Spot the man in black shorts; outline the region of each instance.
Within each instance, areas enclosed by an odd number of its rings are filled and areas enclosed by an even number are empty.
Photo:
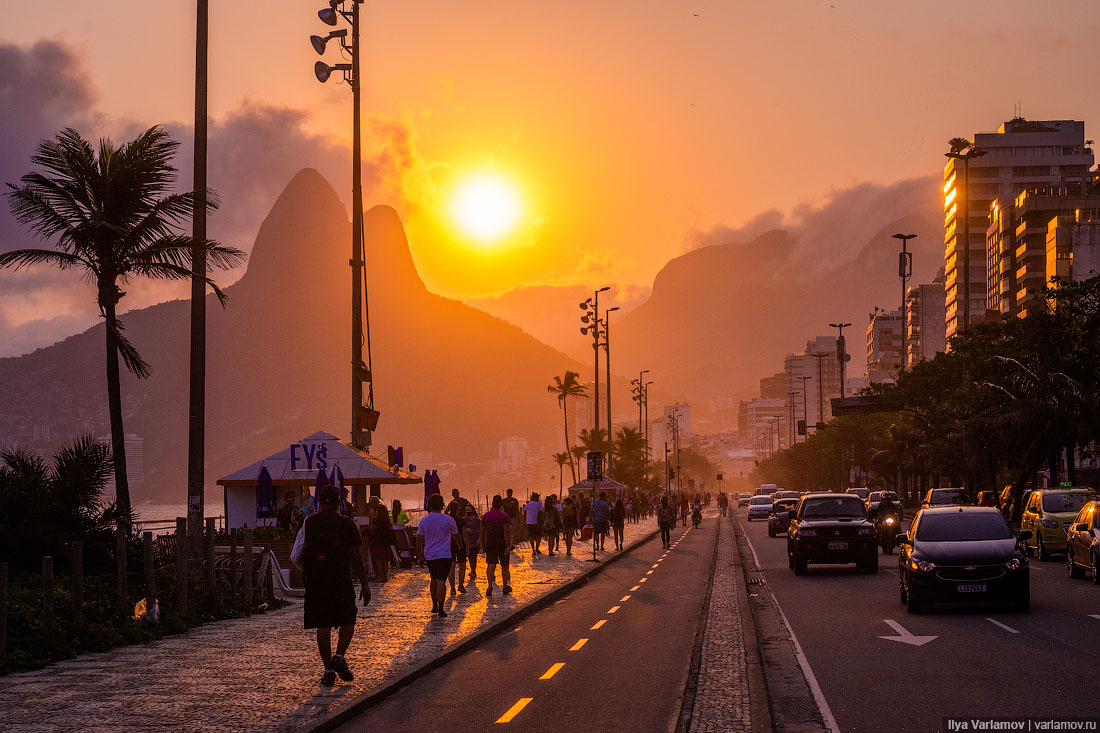
[[[353,676],[344,657],[353,635],[357,614],[356,601],[350,572],[353,568],[361,584],[360,598],[366,606],[371,597],[365,569],[360,552],[361,541],[359,533],[352,520],[339,514],[340,492],[336,486],[327,486],[319,491],[320,511],[308,516],[303,525],[304,543],[301,556],[305,582],[304,629],[317,629],[317,645],[324,667],[321,685],[333,685],[337,674],[345,681],[353,681]],[[331,654],[331,630],[334,626],[340,628],[336,654]]]
[[[503,595],[513,592],[510,583],[510,551],[512,539],[510,518],[502,509],[502,500],[499,494],[493,497],[491,510],[483,515],[481,523],[480,539],[486,555],[488,588],[485,595],[490,598],[493,593],[496,564],[501,565],[501,578]]]

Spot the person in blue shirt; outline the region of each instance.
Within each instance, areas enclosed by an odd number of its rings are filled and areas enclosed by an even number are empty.
[[[592,503],[593,524],[596,537],[596,545],[599,550],[604,550],[604,542],[609,529],[610,506],[607,501],[607,493],[601,491],[598,499]]]

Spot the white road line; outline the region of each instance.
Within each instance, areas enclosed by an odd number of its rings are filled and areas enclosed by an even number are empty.
[[[796,658],[809,684],[826,726],[833,733],[841,733],[817,680],[787,618],[773,595],[772,599],[789,634],[793,644]]]
[[[758,570],[761,570],[761,564],[754,547],[746,531],[745,536],[746,541],[750,548],[751,553]]]
[[[987,617],[986,620],[995,625],[1011,633],[1016,634],[1020,633],[1019,631],[1012,628],[992,618]]]
[[[1090,614],[1089,616],[1092,618],[1099,620],[1100,620],[1100,614]]]

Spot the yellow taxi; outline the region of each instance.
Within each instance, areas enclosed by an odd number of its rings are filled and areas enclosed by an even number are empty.
[[[1036,556],[1041,560],[1048,560],[1052,552],[1062,553],[1066,551],[1067,543],[1067,531],[1073,520],[1084,506],[1098,497],[1091,489],[1075,487],[1038,489],[1028,496],[1021,519],[1021,528],[1032,531],[1031,539],[1025,541],[1025,549],[1029,556]]]
[[[1091,501],[1084,506],[1073,520],[1067,531],[1067,564],[1070,578],[1082,578],[1087,570],[1091,572],[1094,583],[1100,585],[1100,501]]]

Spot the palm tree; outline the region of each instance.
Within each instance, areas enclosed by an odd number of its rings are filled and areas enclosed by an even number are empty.
[[[608,446],[607,429],[597,428],[594,429],[581,429],[579,436],[581,445],[585,447],[586,451],[593,452],[600,452],[606,455]]]
[[[563,413],[565,444],[566,452],[570,459],[570,465],[574,483],[577,481],[576,463],[573,459],[575,453],[570,446],[567,409],[567,398],[571,396],[587,397],[585,386],[579,382],[579,373],[567,369],[564,377],[554,376],[554,384],[548,386],[546,391],[557,395],[557,399]]]
[[[559,467],[559,496],[563,490],[563,469],[565,464],[569,463],[571,459],[569,452],[554,453],[553,458]]]
[[[973,146],[972,144],[967,138],[956,137],[949,139],[948,144],[952,153],[959,153]]]
[[[244,260],[243,252],[208,240],[197,244],[192,237],[179,234],[177,228],[194,214],[195,192],[169,193],[176,172],[170,161],[179,145],[157,125],[120,147],[103,138],[96,150],[72,128],[63,129],[54,139],[41,142],[31,160],[46,171],[24,174],[21,187],[9,183],[8,197],[13,215],[41,239],[56,239],[56,249],[21,249],[0,254],[0,269],[47,263],[63,269],[78,268],[96,286],[98,307],[105,322],[107,367],[106,372],[119,526],[128,531],[131,508],[126,469],[119,366],[119,356],[128,370],[141,380],[149,376],[150,368],[126,337],[116,308],[126,293],[120,287],[136,276],[174,280],[190,280],[193,245],[205,248],[208,268],[230,269]],[[210,278],[204,277],[224,306],[225,295]],[[217,208],[216,197],[208,191],[207,209]]]

